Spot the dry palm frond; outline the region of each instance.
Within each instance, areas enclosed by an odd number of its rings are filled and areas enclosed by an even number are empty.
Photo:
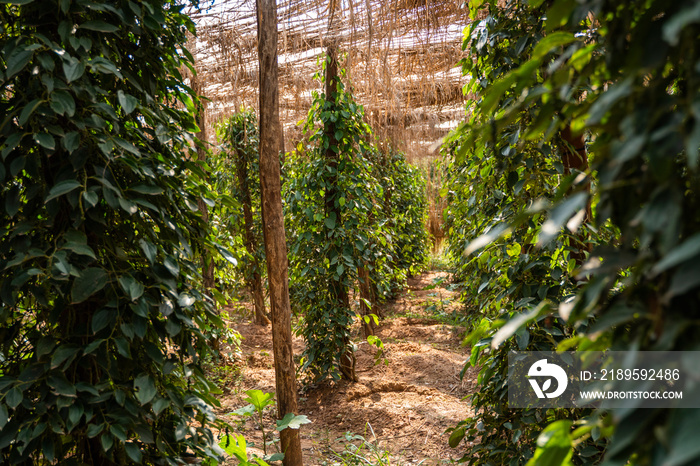
[[[280,115],[285,131],[285,148],[294,147],[302,132],[294,125],[305,117],[311,103],[311,90],[320,90],[320,85],[311,78],[319,68],[318,60],[328,43],[335,42],[345,54],[344,64],[357,102],[365,106],[367,122],[372,125],[378,138],[407,153],[409,160],[417,160],[429,156],[428,147],[445,135],[464,116],[462,88],[465,83],[457,64],[464,54],[461,49],[462,31],[468,20],[467,12],[458,0],[281,0],[278,6]],[[258,104],[257,32],[254,0],[227,0],[209,9],[192,14],[198,26],[198,37],[189,49],[195,53],[199,88],[208,101],[206,108],[208,123],[213,124],[244,106],[256,108]]]

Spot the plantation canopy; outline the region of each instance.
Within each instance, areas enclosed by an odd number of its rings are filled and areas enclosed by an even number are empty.
[[[285,130],[285,146],[288,151],[303,133],[297,123],[305,118],[312,101],[311,90],[321,90],[313,76],[320,68],[320,60],[329,44],[337,44],[357,102],[365,107],[366,117],[381,140],[389,140],[412,159],[426,155],[429,148],[460,121],[464,114],[462,87],[465,83],[458,63],[462,56],[462,31],[468,22],[468,13],[461,0],[280,0],[278,4],[280,117]],[[257,26],[254,0],[222,0],[192,15],[198,27],[197,45],[189,48],[195,53],[200,93],[211,100],[207,105],[207,120],[210,125],[233,113],[242,106],[258,108],[258,84]],[[209,131],[210,138],[213,142],[213,132]]]

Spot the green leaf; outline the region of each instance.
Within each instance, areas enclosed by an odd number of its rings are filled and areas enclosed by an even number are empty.
[[[465,431],[464,427],[460,427],[452,431],[452,432],[449,438],[448,443],[451,448],[456,448],[465,436]]]
[[[552,6],[547,10],[546,17],[546,31],[552,31],[563,26],[567,23],[570,16],[577,5],[577,0],[555,0]]]
[[[630,76],[613,85],[596,100],[591,106],[588,119],[585,124],[588,126],[593,126],[598,124],[605,117],[607,113],[619,100],[629,96],[632,92],[634,80],[634,76]]]
[[[497,239],[507,234],[510,230],[509,226],[505,224],[500,224],[491,229],[490,231],[478,237],[469,243],[466,248],[464,254],[469,255],[487,245],[491,243]]]
[[[134,301],[142,295],[144,291],[144,286],[132,277],[128,275],[119,278],[119,282],[122,287],[129,295],[132,301]]]
[[[136,107],[138,103],[138,99],[128,94],[126,94],[120,89],[117,94],[119,103],[122,108],[126,114],[132,113]]]
[[[72,358],[79,352],[79,348],[73,345],[61,345],[54,353],[52,357],[51,362],[50,368],[53,369],[58,368],[62,363],[70,358]]]
[[[700,285],[700,262],[696,259],[695,261],[687,262],[682,265],[673,275],[670,286],[664,295],[667,300],[674,296],[680,295],[684,294]]]
[[[700,22],[700,3],[696,2],[691,2],[663,23],[662,30],[662,38],[672,46],[677,46],[679,42],[679,39],[684,28],[691,24]]]
[[[113,24],[110,24],[104,21],[100,20],[91,20],[86,22],[79,25],[79,28],[84,29],[100,32],[108,33],[112,33],[118,31],[119,27]]]
[[[53,136],[47,133],[38,133],[34,135],[34,141],[43,147],[50,150],[55,150],[55,140]]]
[[[138,210],[138,207],[132,202],[121,197],[117,200],[120,206],[123,210],[131,215],[135,214]]]
[[[64,149],[70,153],[74,151],[79,147],[80,143],[80,135],[76,132],[68,132],[63,136],[62,141],[62,145]]]
[[[542,226],[538,241],[540,247],[547,244],[559,234],[563,224],[569,220],[576,212],[586,207],[588,198],[588,194],[584,192],[579,192],[569,197],[552,209],[548,218]]]
[[[44,457],[49,463],[53,463],[55,459],[55,448],[54,439],[46,435],[42,441],[41,451]]]
[[[196,301],[192,296],[187,293],[183,293],[179,296],[178,301],[178,305],[185,308],[192,306]]]
[[[142,455],[141,450],[138,445],[137,445],[132,442],[125,443],[125,450],[128,457],[134,462],[138,464],[142,463]]]
[[[247,405],[236,410],[230,413],[234,415],[247,417],[255,413],[256,409],[254,405],[250,404]]]
[[[156,258],[157,254],[157,249],[155,245],[148,241],[144,239],[140,239],[139,244],[142,250],[151,264],[153,264]]]
[[[68,57],[63,63],[63,69],[66,79],[68,83],[79,79],[83,74],[85,70],[85,63],[79,60],[74,57]]]
[[[102,309],[95,313],[91,323],[91,327],[93,334],[95,334],[113,322],[115,311],[111,309]]]
[[[5,209],[7,213],[10,217],[14,217],[19,211],[21,206],[20,191],[20,187],[17,185],[13,185],[10,189],[5,200]]]
[[[516,257],[520,255],[522,250],[521,245],[517,243],[514,243],[510,245],[506,248],[507,255],[511,257]]]
[[[239,265],[235,257],[231,254],[229,250],[224,247],[219,245],[220,244],[216,244],[215,246],[218,251],[222,256],[222,257],[235,266]],[[175,276],[178,273],[174,273]],[[166,266],[167,268],[167,263]]]
[[[114,438],[108,433],[106,432],[102,434],[100,438],[102,447],[105,452],[108,452],[112,447],[114,443]]]
[[[141,194],[152,195],[158,195],[163,193],[165,191],[161,187],[152,185],[147,185],[142,184],[134,186],[128,188],[133,191]]]
[[[283,461],[284,457],[284,453],[275,453],[273,454],[264,456],[262,463],[259,458],[255,458],[255,459],[258,463],[259,466],[267,466],[269,461],[270,462],[276,462]]]
[[[79,303],[84,301],[88,298],[102,289],[108,283],[108,275],[102,268],[92,267],[82,271],[79,277],[75,278],[71,289],[72,303]]]
[[[528,461],[527,466],[559,466],[567,464],[572,456],[573,450],[570,436],[570,432],[572,421],[568,420],[560,420],[554,422],[545,428],[539,436],[537,440],[537,449],[533,458]]]
[[[75,425],[80,419],[84,413],[84,410],[81,405],[77,404],[73,404],[69,409],[69,413],[68,420],[69,420],[71,424]]]
[[[88,204],[93,207],[96,206],[99,200],[97,193],[93,191],[84,191],[82,194],[83,198],[87,204]]]
[[[105,342],[105,340],[103,339],[97,339],[99,340],[95,340],[88,345],[87,345],[83,351],[83,354],[89,354],[95,351],[101,344]],[[93,317],[93,325],[94,327],[94,323],[95,317]]]
[[[19,388],[15,386],[7,392],[5,397],[5,401],[8,407],[12,409],[16,408],[22,401],[23,397],[22,392]]]
[[[335,228],[336,224],[336,216],[335,212],[331,212],[324,222],[327,228],[331,230]]]
[[[147,374],[143,374],[135,379],[134,384],[134,388],[137,392],[136,393],[137,398],[142,405],[143,405],[151,401],[155,396],[157,392],[156,389],[155,384],[151,376]]]
[[[288,413],[280,420],[275,421],[277,425],[276,430],[281,431],[287,428],[295,429],[299,429],[302,425],[312,423],[305,415],[295,415],[292,413]]]
[[[556,32],[547,35],[541,40],[539,42],[532,52],[532,57],[536,59],[542,58],[546,55],[553,49],[570,43],[576,40],[574,34],[567,32]]]
[[[74,385],[68,381],[68,379],[62,374],[53,375],[48,377],[47,382],[51,387],[53,387],[56,393],[63,396],[74,398],[76,397],[76,390]]]
[[[51,95],[51,105],[55,112],[62,115],[65,113],[68,117],[72,117],[75,113],[76,107],[75,102],[71,94],[65,91],[61,90],[56,90]]]
[[[81,186],[79,182],[75,180],[65,180],[58,183],[51,188],[47,197],[44,202],[46,203],[55,198],[64,195]]]
[[[30,62],[33,55],[33,50],[22,49],[24,50],[17,50],[10,55],[7,61],[7,67],[5,71],[5,79],[8,80],[21,71]]]
[[[87,429],[86,435],[87,433],[88,438],[93,438],[99,434],[104,428],[104,424],[90,424]]]
[[[499,347],[503,342],[517,332],[523,325],[545,313],[548,312],[550,306],[549,303],[543,301],[535,308],[527,312],[519,313],[498,330],[491,341],[491,347],[495,349]]]
[[[163,410],[170,406],[170,402],[167,400],[162,398],[158,398],[153,404],[152,407],[153,411],[156,415],[160,414]]]
[[[116,423],[111,425],[109,429],[112,434],[113,434],[115,438],[123,442],[127,440],[127,434],[125,428],[121,425]]]
[[[15,132],[5,140],[4,148],[2,150],[1,154],[3,160],[18,146],[20,142],[24,135],[18,132]]]
[[[112,74],[116,76],[120,79],[123,79],[123,76],[117,68],[114,63],[107,59],[102,57],[97,57],[90,60],[88,64],[93,70],[105,74]],[[111,106],[105,103],[94,104],[99,107],[114,119],[118,118]]]
[[[242,464],[247,465],[252,464],[248,461],[247,452],[247,443],[245,439],[241,434],[234,438],[230,435],[228,435],[222,439],[219,445],[225,452],[231,456],[235,456]]]
[[[264,393],[260,390],[249,390],[245,392],[248,397],[243,400],[248,402],[254,406],[258,411],[262,411],[266,407],[270,405],[274,404],[274,393]]]
[[[80,242],[73,240],[65,243],[62,247],[62,249],[66,249],[71,251],[77,254],[84,255],[88,256],[94,259],[97,259],[93,249],[83,242]]]
[[[40,99],[34,99],[25,106],[21,112],[19,117],[18,122],[20,126],[24,126],[34,112],[44,101]]]
[[[660,273],[681,263],[691,259],[699,254],[700,254],[700,233],[696,233],[688,238],[681,244],[670,251],[658,262],[654,266],[651,270],[652,277]]]
[[[679,466],[683,465],[696,464],[700,458],[700,442],[697,441],[697,429],[700,424],[700,409],[673,409],[670,414],[670,419],[668,423],[668,441],[669,451],[666,455],[663,461],[664,466]]]

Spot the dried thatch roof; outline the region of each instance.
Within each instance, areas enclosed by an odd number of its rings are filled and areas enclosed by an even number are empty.
[[[340,53],[345,55],[344,64],[357,101],[365,107],[367,119],[379,137],[406,151],[411,158],[425,156],[429,145],[441,137],[464,116],[461,86],[465,83],[457,64],[461,57],[462,30],[469,20],[460,0],[281,0],[278,4],[280,115],[285,131],[287,148],[301,137],[301,129],[295,124],[304,118],[311,103],[311,90],[321,88],[311,77],[319,68],[318,60],[330,43],[337,43]],[[200,92],[211,101],[207,107],[208,122],[216,122],[242,106],[257,107],[258,96],[256,16],[254,0],[225,0],[207,11],[201,11],[194,16],[198,26],[198,36],[195,47]]]

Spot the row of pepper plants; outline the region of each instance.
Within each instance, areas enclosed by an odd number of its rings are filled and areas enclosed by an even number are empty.
[[[700,450],[684,429],[700,423],[700,409],[630,409],[623,412],[564,409],[509,409],[507,405],[507,357],[509,350],[696,350],[700,304],[698,172],[700,141],[699,86],[699,11],[696,2],[628,1],[544,1],[470,2],[471,25],[465,30],[463,71],[469,76],[467,121],[453,133],[443,150],[448,159],[450,205],[447,212],[450,250],[471,325],[469,366],[477,366],[479,390],[470,398],[476,413],[451,430],[450,444],[456,448],[464,438],[470,442],[461,461],[473,464],[695,464]],[[683,387],[691,396],[698,393],[692,384]]]

